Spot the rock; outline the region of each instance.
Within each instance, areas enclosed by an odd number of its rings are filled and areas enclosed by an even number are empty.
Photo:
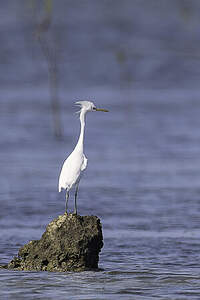
[[[7,269],[8,267],[6,264],[4,265],[0,265],[0,269]]]
[[[70,215],[64,214],[53,220],[47,227],[40,240],[31,241],[20,249],[18,253],[18,257],[14,257],[7,266],[8,269],[21,270],[48,271],[58,271],[62,272],[71,271],[78,271],[98,269],[99,253],[103,245],[102,227],[99,219],[95,216],[83,216],[68,214]]]

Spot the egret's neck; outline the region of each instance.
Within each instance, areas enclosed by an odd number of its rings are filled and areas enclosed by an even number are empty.
[[[85,118],[86,112],[85,110],[81,110],[80,117],[80,122],[81,126],[79,139],[77,144],[76,146],[77,150],[82,151],[83,153],[84,140],[85,124]]]

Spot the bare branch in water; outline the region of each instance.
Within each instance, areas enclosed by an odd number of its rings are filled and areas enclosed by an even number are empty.
[[[60,111],[60,105],[58,97],[58,74],[57,51],[57,46],[53,39],[51,28],[52,16],[52,0],[44,0],[44,4],[45,14],[41,21],[36,25],[36,29],[35,34],[37,40],[40,46],[48,67],[49,86],[51,102],[51,107],[53,119],[54,134],[58,139],[62,138],[62,131]]]

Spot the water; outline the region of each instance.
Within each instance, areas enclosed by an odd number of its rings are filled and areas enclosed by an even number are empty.
[[[50,273],[1,271],[1,299],[34,299],[50,299],[68,297],[72,299],[109,299],[124,298],[150,299],[156,297],[160,299],[199,298],[199,265],[200,231],[199,212],[200,208],[199,161],[198,147],[200,140],[198,112],[200,108],[198,96],[193,95],[192,105],[188,98],[190,94],[183,95],[181,101],[175,97],[181,92],[175,92],[170,101],[159,99],[161,93],[151,91],[151,97],[156,100],[149,101],[149,92],[146,94],[138,92],[132,105],[130,94],[126,96],[126,102],[121,106],[122,96],[115,94],[112,101],[104,107],[110,108],[110,114],[87,115],[85,152],[89,160],[88,168],[81,182],[78,205],[81,215],[94,214],[100,217],[103,225],[104,245],[100,258],[101,272],[91,272],[60,274]],[[14,113],[12,111],[13,107],[4,102],[1,123],[2,133],[1,150],[1,187],[1,210],[0,215],[1,237],[0,241],[1,255],[1,263],[7,263],[17,252],[19,247],[31,239],[39,239],[49,221],[64,211],[64,195],[59,195],[56,189],[57,179],[62,161],[75,142],[78,134],[79,121],[73,113],[75,109],[69,108],[63,116],[72,125],[66,129],[66,138],[61,142],[54,140],[48,127],[48,120],[45,121],[43,109],[30,104],[19,104]],[[6,121],[18,134],[18,140],[11,135],[6,135]],[[37,126],[44,121],[46,125],[38,131]],[[26,127],[35,128],[31,133]],[[2,119],[8,109],[6,120]],[[15,119],[14,114],[20,117]],[[37,117],[38,124],[34,121]],[[110,92],[111,98],[114,92]]]
[[[76,143],[79,131],[79,122],[73,102],[77,99],[94,98],[97,105],[109,109],[109,113],[91,113],[87,115],[85,153],[88,158],[88,167],[81,181],[78,202],[78,208],[81,215],[97,215],[101,220],[103,226],[104,244],[100,257],[99,272],[64,273],[0,271],[0,299],[7,299],[188,299],[199,299],[200,291],[200,223],[199,219],[200,209],[200,117],[200,93],[198,81],[198,60],[195,56],[199,43],[196,35],[198,24],[196,13],[200,5],[193,0],[186,19],[180,17],[180,1],[170,1],[159,9],[160,15],[154,1],[142,2],[148,10],[143,10],[140,6],[141,1],[134,1],[129,14],[129,6],[120,7],[120,0],[112,15],[112,10],[107,10],[106,1],[95,2],[88,8],[81,6],[77,9],[69,0],[68,18],[64,19],[64,13],[61,8],[56,10],[63,28],[67,25],[70,29],[65,49],[65,41],[61,42],[62,58],[65,63],[61,67],[60,98],[62,109],[62,122],[64,126],[64,139],[58,142],[52,135],[52,126],[44,64],[42,56],[31,61],[23,42],[20,26],[25,26],[26,19],[21,20],[20,25],[13,15],[21,9],[9,11],[9,2],[3,8],[9,17],[0,21],[7,26],[10,33],[15,31],[14,40],[10,39],[10,35],[3,35],[5,41],[0,58],[8,49],[13,62],[2,63],[0,113],[0,164],[1,168],[0,185],[0,264],[7,263],[18,252],[19,248],[30,240],[39,239],[48,223],[54,218],[63,213],[65,205],[64,194],[57,193],[57,183],[61,164]],[[123,66],[111,59],[111,53],[120,45],[119,41],[127,41],[126,54],[128,58]],[[171,45],[176,40],[191,47],[192,54],[186,57],[184,53],[179,53],[181,46],[177,44]],[[84,27],[83,32],[75,26],[78,19]],[[145,24],[137,18],[139,12],[149,24]],[[171,37],[171,24],[177,25]],[[19,76],[12,72],[13,66],[18,70]],[[73,209],[73,198],[71,194],[70,208]],[[87,40],[90,46],[83,52]],[[156,48],[157,43],[165,48]],[[16,54],[19,59],[13,61]],[[123,58],[122,52],[117,56]],[[99,35],[95,34],[100,28]],[[15,42],[20,38],[21,43]],[[38,56],[39,50],[35,50]]]

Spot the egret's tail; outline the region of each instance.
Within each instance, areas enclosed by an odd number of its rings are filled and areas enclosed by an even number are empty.
[[[62,190],[62,186],[59,181],[58,188],[58,192],[61,192]]]

